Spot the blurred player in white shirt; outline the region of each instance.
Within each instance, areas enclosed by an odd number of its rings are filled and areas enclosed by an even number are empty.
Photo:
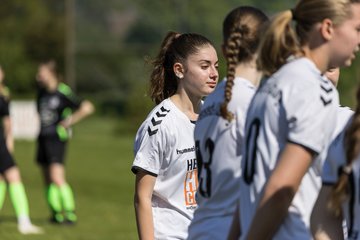
[[[152,110],[137,132],[134,146],[135,158],[131,169],[136,175],[135,196],[134,200],[139,239],[187,239],[187,229],[197,206],[195,196],[197,185],[197,167],[193,134],[196,121],[202,105],[202,97],[208,95],[215,89],[218,79],[218,60],[216,51],[211,42],[203,36],[196,34],[180,34],[173,32],[169,32],[163,41],[160,51],[154,62],[154,69],[150,78],[150,92],[152,100],[158,105]]]
[[[310,215],[321,186],[321,170],[336,123],[336,112],[339,104],[337,91],[331,82],[322,76],[331,67],[344,66],[348,59],[355,57],[354,53],[358,50],[359,39],[357,23],[360,19],[354,14],[356,5],[346,0],[300,0],[294,9],[282,12],[275,17],[265,33],[260,49],[258,66],[269,78],[265,79],[259,88],[250,105],[247,116],[245,130],[246,146],[242,163],[243,174],[241,183],[240,220],[244,239],[311,239],[310,224]],[[291,28],[294,19],[295,31]]]
[[[239,189],[241,150],[243,142],[245,118],[248,106],[261,78],[261,74],[256,68],[256,53],[259,43],[260,27],[269,19],[261,10],[248,6],[243,6],[234,9],[227,15],[223,23],[223,51],[227,64],[227,78],[219,84],[218,88],[211,94],[206,99],[195,127],[195,137],[199,178],[199,185],[196,198],[198,205],[189,228],[189,239],[199,240],[204,239],[225,239],[229,231],[240,192]]]

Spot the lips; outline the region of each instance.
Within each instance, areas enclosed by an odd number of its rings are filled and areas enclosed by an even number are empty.
[[[215,88],[217,84],[216,82],[207,82],[207,85],[212,88]]]

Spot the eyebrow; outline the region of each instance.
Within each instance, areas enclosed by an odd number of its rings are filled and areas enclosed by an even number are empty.
[[[206,62],[207,64],[211,64],[211,62],[212,61],[203,59],[198,61],[201,63],[202,62]],[[217,64],[219,61],[218,60],[214,63]]]

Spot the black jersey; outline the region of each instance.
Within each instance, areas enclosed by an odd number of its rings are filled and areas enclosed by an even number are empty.
[[[72,112],[80,107],[81,101],[76,95],[74,95],[70,87],[60,82],[56,91],[50,92],[43,88],[39,88],[37,100],[37,107],[40,117],[40,136],[55,136],[59,134],[58,131],[59,123],[71,114]]]
[[[0,119],[2,122],[3,117],[9,116],[9,102],[8,91],[6,87],[3,93],[0,93]],[[1,122],[0,127],[0,138],[4,138],[4,132],[3,125]]]

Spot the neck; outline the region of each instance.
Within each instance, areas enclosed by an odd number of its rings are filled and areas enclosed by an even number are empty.
[[[235,69],[235,77],[240,77],[245,79],[252,83],[253,85],[257,87],[259,84],[262,74],[261,72],[257,70],[255,61],[250,61],[252,62],[238,64]]]
[[[49,92],[53,92],[56,91],[57,87],[58,87],[58,83],[56,79],[51,79],[46,87],[46,88]]]
[[[192,96],[191,95],[186,93],[184,90],[182,91],[178,89],[177,93],[170,97],[171,100],[190,120],[195,121],[197,120],[198,114],[200,112],[200,108],[201,98]]]
[[[329,58],[323,53],[326,52],[322,49],[326,46],[314,48],[310,48],[309,46],[304,46],[302,49],[304,53],[304,56],[311,60],[322,74],[324,74],[328,69],[329,62],[328,61]]]

